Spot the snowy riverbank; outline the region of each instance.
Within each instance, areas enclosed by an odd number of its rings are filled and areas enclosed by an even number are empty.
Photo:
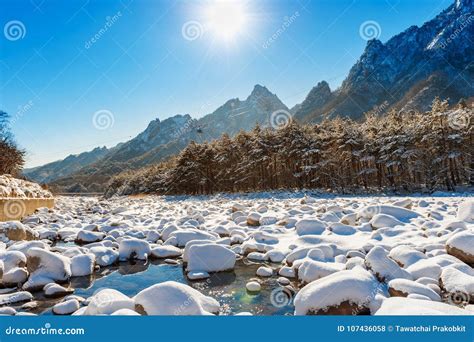
[[[0,267],[3,287],[0,291],[0,312],[10,314],[39,313],[50,307],[55,314],[146,314],[150,315],[173,314],[186,315],[251,313],[256,314],[469,314],[474,311],[469,303],[474,301],[474,204],[471,195],[396,197],[308,197],[296,192],[198,197],[173,197],[113,198],[108,200],[86,197],[59,197],[54,210],[43,209],[23,221],[0,224],[0,230],[3,242],[0,247]],[[133,282],[122,279],[90,293],[78,289],[81,283],[93,284],[124,268],[135,268]],[[10,241],[7,237],[28,236],[28,241]],[[218,293],[213,290],[218,282],[229,284]],[[247,301],[246,305],[236,305],[229,297]],[[261,310],[262,301],[267,307],[273,306],[277,310]],[[259,298],[259,304],[252,308],[253,298]],[[11,231],[20,231],[26,234],[6,234]],[[163,265],[169,268],[156,268],[152,265]],[[168,267],[181,271],[180,275]]]

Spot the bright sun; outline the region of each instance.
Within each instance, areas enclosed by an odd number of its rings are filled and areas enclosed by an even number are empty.
[[[235,39],[240,34],[244,31],[247,20],[247,15],[243,1],[233,0],[217,0],[212,2],[209,6],[207,13],[208,27],[217,37],[227,41]]]

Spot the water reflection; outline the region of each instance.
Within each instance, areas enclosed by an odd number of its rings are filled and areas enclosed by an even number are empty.
[[[279,287],[275,277],[267,279],[258,278],[262,285],[262,291],[257,294],[248,294],[245,287],[247,282],[255,278],[256,271],[261,264],[242,260],[237,261],[234,271],[229,272],[212,273],[210,278],[197,281],[189,281],[184,274],[182,264],[176,265],[170,265],[158,259],[146,262],[138,261],[132,263],[128,262],[98,270],[93,275],[86,277],[76,277],[71,279],[70,286],[75,289],[74,294],[87,298],[100,289],[105,288],[115,289],[129,296],[134,296],[140,291],[155,284],[170,280],[190,285],[201,292],[218,300],[221,304],[221,314],[234,314],[240,312],[250,312],[256,315],[291,315],[294,309],[290,299],[288,305],[281,307],[275,307],[271,302],[272,291]],[[51,314],[51,307],[62,300],[45,298],[41,291],[33,295],[38,304],[36,308],[28,310],[33,313]]]

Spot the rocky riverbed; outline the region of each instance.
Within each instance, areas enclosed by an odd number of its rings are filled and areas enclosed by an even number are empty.
[[[470,195],[426,197],[314,197],[300,193],[266,193],[245,195],[202,197],[120,197],[106,200],[88,197],[59,197],[53,210],[44,208],[20,222],[0,222],[0,314],[115,315],[219,315],[398,314],[429,314],[464,315],[473,313],[474,291],[474,202]]]

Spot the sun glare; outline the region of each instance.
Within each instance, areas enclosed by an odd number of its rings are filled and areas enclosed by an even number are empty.
[[[234,39],[245,30],[247,19],[247,15],[243,1],[227,0],[221,0],[219,1],[215,1],[209,5],[207,16],[209,30],[217,37],[227,41]]]

